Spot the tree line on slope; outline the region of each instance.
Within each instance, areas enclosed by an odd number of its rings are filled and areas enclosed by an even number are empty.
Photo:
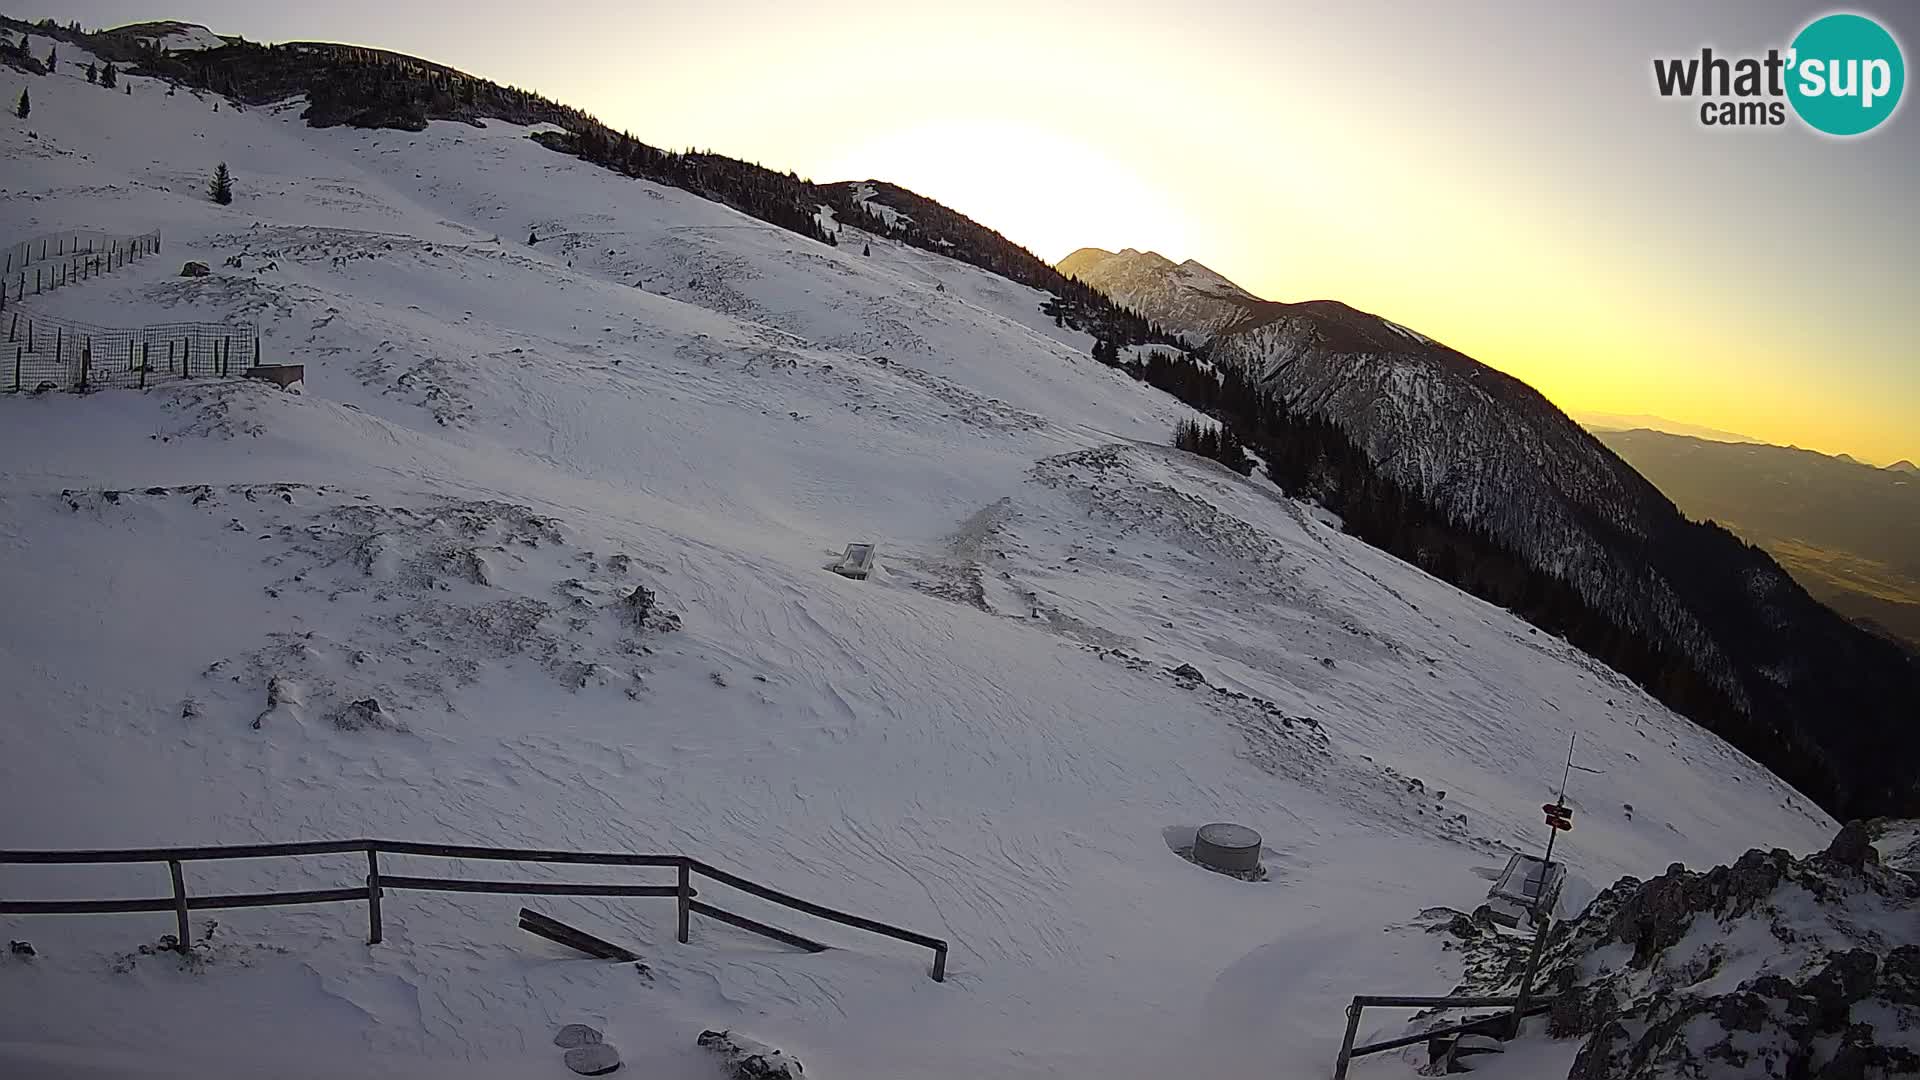
[[[1765,717],[1745,710],[1698,668],[1691,657],[1624,626],[1584,598],[1570,583],[1541,570],[1486,529],[1439,515],[1423,498],[1386,476],[1337,423],[1319,415],[1294,412],[1272,391],[1231,368],[1220,372],[1192,356],[1154,350],[1143,360],[1119,361],[1110,346],[1099,350],[1102,361],[1135,379],[1162,390],[1220,422],[1211,440],[1201,425],[1185,423],[1175,433],[1176,446],[1220,459],[1226,445],[1253,450],[1264,461],[1266,474],[1284,491],[1313,500],[1340,516],[1345,532],[1462,590],[1501,607],[1609,665],[1669,707],[1728,740],[1816,802],[1839,814],[1850,801],[1878,802],[1892,797],[1891,789],[1846,797],[1824,754],[1795,732],[1775,727]]]

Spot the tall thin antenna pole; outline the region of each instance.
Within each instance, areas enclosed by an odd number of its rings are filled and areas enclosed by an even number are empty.
[[[1543,860],[1544,864],[1541,871],[1541,889],[1535,899],[1535,914],[1538,919],[1540,903],[1544,899],[1545,889],[1552,862],[1552,855],[1559,829],[1549,827],[1549,839]],[[1569,750],[1562,780],[1555,805],[1565,806],[1565,793],[1571,770],[1577,733],[1570,734]]]
[[[1564,805],[1564,797],[1572,766],[1575,743],[1577,739],[1577,732],[1570,734],[1569,750],[1558,797],[1560,804]]]

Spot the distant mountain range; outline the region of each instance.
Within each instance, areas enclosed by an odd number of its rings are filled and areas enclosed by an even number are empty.
[[[1624,414],[1590,411],[1572,411],[1569,415],[1591,431],[1600,432],[1647,430],[1726,443],[1762,443],[1763,440],[1749,436],[1647,414]]]
[[[1643,430],[1598,433],[1600,439],[1668,494],[1689,516],[1717,521],[1770,551],[1812,594],[1849,617],[1892,633],[1920,648],[1920,471],[1906,461],[1883,469],[1859,464],[1845,455],[1827,456],[1813,451],[1762,444],[1738,445]]]
[[[1587,606],[1661,651],[1680,655],[1725,698],[1721,704],[1695,702],[1686,710],[1843,815],[1870,806],[1920,806],[1920,786],[1909,764],[1920,745],[1920,661],[1891,641],[1860,629],[1817,601],[1767,554],[1717,526],[1691,524],[1669,496],[1530,386],[1402,325],[1334,301],[1287,303],[1256,300],[1199,264],[1174,265],[1150,251],[1078,257],[1079,276],[1166,329],[1200,343],[1214,367],[1243,374],[1279,397],[1290,410],[1324,418],[1346,432],[1388,479],[1422,496],[1434,514],[1487,537],[1577,591]]]

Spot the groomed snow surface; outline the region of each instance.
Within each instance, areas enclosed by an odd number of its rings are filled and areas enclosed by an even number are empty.
[[[785,1049],[821,1078],[1326,1076],[1353,993],[1446,993],[1461,971],[1416,916],[1436,904],[1471,910],[1510,849],[1534,848],[1574,730],[1576,829],[1559,846],[1586,884],[1730,860],[1749,847],[1821,848],[1835,824],[1748,760],[1561,642],[1350,539],[1267,483],[1161,447],[1185,409],[1089,359],[1087,336],[1054,328],[1034,290],[852,229],[837,249],[545,150],[506,123],[405,132],[307,129],[297,105],[243,110],[125,75],[131,96],[92,86],[64,71],[34,81],[31,121],[5,120],[0,242],[68,228],[164,233],[163,255],[13,308],[104,324],[256,319],[271,360],[306,364],[303,393],[238,382],[0,398],[0,848],[243,843],[355,837],[692,854],[780,889],[951,940],[948,982],[927,979],[928,953],[709,886],[705,899],[834,945],[811,956],[702,918],[679,946],[671,902],[388,892],[384,944],[368,947],[362,903],[197,914],[195,963],[139,950],[173,928],[170,915],[0,916],[0,936],[32,942],[34,958],[0,955],[0,1074],[11,1076],[565,1076],[551,1033],[569,1021],[602,1027],[636,1076],[714,1078],[719,1069],[694,1038],[727,1027]],[[34,898],[165,895],[163,866],[0,867],[0,896]],[[189,865],[194,892],[339,887],[360,881],[358,857]],[[1263,833],[1268,881],[1207,873],[1171,851],[1192,827],[1224,819]],[[589,960],[516,929],[522,902],[635,949],[651,970]],[[626,881],[604,871],[391,859],[385,873]],[[878,544],[875,576],[856,583],[822,569],[852,540]],[[643,584],[681,625],[636,627],[622,599]],[[1410,1076],[1417,1051],[1362,1060],[1354,1076]],[[205,179],[223,159],[237,178],[233,206],[207,200]],[[1405,1031],[1405,1017],[1369,1011],[1363,1038]],[[1492,1077],[1550,1075],[1515,1059],[1483,1068]],[[217,267],[207,279],[173,277],[187,259]]]

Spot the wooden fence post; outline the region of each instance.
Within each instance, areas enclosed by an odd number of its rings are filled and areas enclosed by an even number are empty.
[[[16,359],[14,367],[13,388],[14,392],[19,392],[21,388],[21,377],[22,347],[16,344]]]
[[[229,335],[228,337],[223,338],[223,354],[222,371],[221,373],[223,377],[230,375],[231,340]]]
[[[377,859],[377,847],[370,845],[366,849],[368,868],[367,876],[369,925],[369,944],[379,944],[383,941],[381,907],[381,896],[382,892]]]
[[[181,863],[177,860],[167,860],[172,882],[174,906],[177,924],[177,946],[179,951],[184,954],[190,949],[189,918]]]
[[[260,364],[260,343],[256,329],[255,335],[253,341],[253,366],[257,368]]]
[[[685,945],[689,939],[690,906],[691,900],[690,865],[684,858],[678,865],[677,894],[677,941]]]
[[[91,359],[91,347],[90,338],[82,345],[80,360],[80,366],[79,389],[84,393],[89,386]]]
[[[150,362],[149,360],[150,346],[143,342],[140,347],[139,388],[145,390]],[[132,348],[130,343],[130,353]]]
[[[1534,917],[1538,925],[1516,999],[1511,1022],[1509,1038],[1517,1038],[1531,995],[1531,985],[1539,967],[1551,920],[1537,909],[1540,905],[1535,905]],[[1547,871],[1544,867],[1541,872],[1543,877]]]
[[[945,978],[948,949],[944,944],[935,949],[935,957],[932,972],[932,979],[937,982],[944,982]]]

